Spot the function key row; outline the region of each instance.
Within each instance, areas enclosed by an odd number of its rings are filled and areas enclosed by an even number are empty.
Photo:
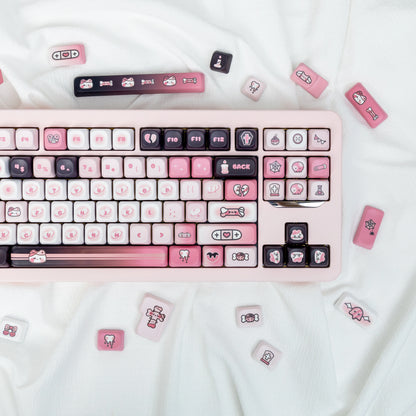
[[[285,150],[292,151],[302,151],[306,150],[315,151],[328,151],[330,148],[330,133],[329,129],[264,129],[264,150],[271,151],[281,151]]]
[[[0,128],[0,150],[39,150],[39,130],[36,128],[20,128],[16,129],[10,128]]]

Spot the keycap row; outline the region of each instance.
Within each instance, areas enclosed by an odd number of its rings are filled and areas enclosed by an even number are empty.
[[[306,150],[315,151],[328,151],[330,148],[330,133],[329,129],[283,129],[264,129],[264,150],[271,151],[283,151],[281,150],[298,151]]]
[[[162,244],[180,244],[191,245],[195,244],[202,245],[210,244],[223,245],[240,245],[244,244],[252,245],[257,243],[257,229],[256,224],[198,224],[188,223],[170,224],[166,223],[152,224],[134,223],[130,224],[120,223],[95,223],[79,224],[73,223],[55,224],[51,223],[45,224],[33,224],[29,223],[15,224],[9,224],[1,223],[0,228],[0,245],[29,244],[47,244],[51,245],[62,244],[128,244],[137,245]]]
[[[105,223],[112,222],[143,222],[147,223],[174,222],[221,222],[227,223],[238,222],[257,222],[257,202],[228,202],[224,201],[218,202],[194,201],[168,201],[164,202],[158,201],[145,201],[141,202],[131,201],[120,202],[112,201],[79,201],[75,202],[61,201],[48,202],[44,201],[12,201],[4,202],[0,201],[0,222],[16,223],[33,222],[37,223],[60,222],[76,222],[87,223],[96,221]]]
[[[264,180],[264,200],[269,201],[302,201],[306,200],[315,201],[325,201],[329,200],[330,193],[329,190],[329,180],[316,180],[310,179],[306,180],[302,179],[289,179],[285,180]]]
[[[289,267],[329,267],[330,263],[330,247],[325,245],[306,245],[302,246],[284,245],[265,245],[263,248],[263,263],[264,267],[274,268]]]
[[[264,157],[264,177],[267,178],[307,178],[305,177],[324,179],[330,177],[330,161],[329,157]]]

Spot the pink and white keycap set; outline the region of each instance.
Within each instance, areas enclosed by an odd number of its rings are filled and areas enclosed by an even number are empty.
[[[151,281],[323,281],[335,279],[341,270],[341,121],[335,113],[323,111],[245,111],[29,110],[5,110],[0,112],[0,252],[1,280],[6,281]]]

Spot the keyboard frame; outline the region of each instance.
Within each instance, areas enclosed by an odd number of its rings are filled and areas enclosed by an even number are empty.
[[[340,118],[336,113],[328,111],[305,111],[301,110],[285,111],[251,110],[0,110],[0,128],[39,128],[39,151],[15,150],[0,150],[1,156],[58,156],[63,155],[88,156],[205,156],[258,156],[258,267],[251,268],[121,268],[116,274],[114,268],[0,268],[0,282],[66,281],[141,281],[256,282],[316,282],[334,280],[341,271],[342,186],[342,127]],[[330,156],[330,200],[317,207],[291,208],[275,207],[263,199],[263,156],[297,156]],[[330,245],[330,266],[326,268],[263,268],[263,245],[284,244],[284,230],[286,222],[307,222],[309,227],[309,244],[321,244]],[[135,128],[135,151],[72,151],[45,151],[43,144],[43,129],[54,128]],[[170,128],[230,128],[231,147],[229,151],[140,151],[140,129],[147,127]],[[329,151],[264,151],[263,146],[263,131],[267,128],[330,128],[331,145]],[[258,128],[260,148],[256,151],[235,151],[235,128]]]

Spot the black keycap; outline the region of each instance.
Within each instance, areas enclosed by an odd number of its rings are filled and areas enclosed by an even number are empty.
[[[229,130],[227,129],[210,129],[209,132],[209,141],[208,146],[209,150],[216,150],[221,151],[230,149]]]
[[[0,249],[0,268],[5,268],[10,267],[9,258],[9,247],[7,246],[1,246]]]
[[[141,129],[140,146],[142,151],[143,150],[161,150],[162,146],[161,129],[155,129],[157,128],[153,129]]]
[[[236,129],[235,134],[235,144],[236,150],[243,151],[258,150],[258,133],[257,129]]]
[[[280,268],[284,266],[285,259],[283,246],[279,245],[264,245],[263,248],[263,263],[264,267],[276,268]]]
[[[307,243],[308,239],[308,227],[307,223],[285,223],[285,233],[286,243],[290,245],[302,245]]]
[[[211,70],[220,72],[225,73],[229,73],[230,68],[233,56],[234,55],[226,53],[219,51],[215,51],[212,56],[211,60],[210,65]]]
[[[10,160],[10,174],[12,178],[31,178],[32,176],[32,158],[30,157],[12,157]]]
[[[330,254],[330,250],[329,246],[319,245],[312,245],[308,247],[309,251],[309,266],[312,267],[318,268],[329,267]]]
[[[304,246],[297,247],[293,246],[287,246],[287,267],[305,267],[306,265],[306,247]]]
[[[205,150],[205,130],[201,129],[193,129],[187,131],[186,149],[189,150]]]
[[[253,178],[257,176],[257,157],[216,157],[214,161],[214,167],[215,171],[214,176],[217,178]]]
[[[182,150],[183,148],[183,131],[180,129],[168,129],[164,130],[164,149],[167,150]]]
[[[71,157],[73,156],[69,157],[58,157],[56,160],[56,176],[59,178],[76,178],[78,175],[77,157]]]

